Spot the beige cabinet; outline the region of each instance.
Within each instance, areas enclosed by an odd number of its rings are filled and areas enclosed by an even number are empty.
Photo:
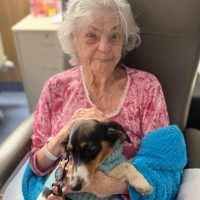
[[[57,31],[59,28],[59,24],[53,24],[50,18],[35,18],[30,15],[15,25],[12,29],[15,37],[15,41],[22,75],[23,82],[28,101],[29,107],[31,112],[34,111],[36,105],[40,94],[44,84],[49,77],[64,70],[64,55],[57,37]]]

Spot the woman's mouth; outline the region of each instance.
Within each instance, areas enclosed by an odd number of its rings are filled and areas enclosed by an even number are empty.
[[[111,62],[113,60],[110,58],[105,58],[101,59],[94,59],[100,62]]]

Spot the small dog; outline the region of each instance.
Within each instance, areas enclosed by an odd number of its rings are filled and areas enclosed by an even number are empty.
[[[100,122],[96,120],[85,120],[75,125],[72,129],[68,139],[63,142],[64,149],[70,153],[72,160],[73,165],[72,170],[70,186],[71,190],[75,191],[79,191],[89,184],[91,178],[99,167],[111,154],[115,145],[118,143],[122,145],[126,141],[130,142],[130,141],[125,131],[121,125],[115,122]],[[145,195],[152,193],[152,188],[142,174],[129,162],[125,161],[115,167],[110,171],[106,174],[126,182],[133,186],[137,191]],[[41,194],[39,195],[38,200],[46,199],[48,195],[52,193],[49,189],[45,188]]]

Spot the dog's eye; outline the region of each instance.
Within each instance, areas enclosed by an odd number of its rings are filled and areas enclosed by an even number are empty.
[[[89,146],[85,149],[86,153],[95,153],[97,149],[97,147],[93,145]]]
[[[82,161],[86,163],[92,161],[98,154],[100,150],[100,148],[98,146],[91,144],[87,146],[86,146],[82,152],[81,155],[81,159],[84,160]]]

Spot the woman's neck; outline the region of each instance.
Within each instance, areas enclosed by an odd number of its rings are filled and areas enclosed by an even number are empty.
[[[99,76],[94,76],[92,73],[85,70],[84,70],[82,66],[81,71],[84,86],[89,99],[98,109],[107,114],[115,112],[119,107],[121,101],[123,101],[124,93],[125,90],[126,92],[126,88],[128,81],[128,77],[125,69],[121,68],[116,68],[110,76],[105,76],[100,73],[99,72]]]
[[[109,86],[114,82],[115,78],[115,71],[111,72],[113,73],[108,73],[100,74],[102,73],[96,74],[92,73],[92,71],[88,69],[83,67],[82,69],[83,75],[84,80],[89,92],[91,92],[91,91],[96,93],[96,95],[100,96],[104,94],[104,92],[108,90]]]

